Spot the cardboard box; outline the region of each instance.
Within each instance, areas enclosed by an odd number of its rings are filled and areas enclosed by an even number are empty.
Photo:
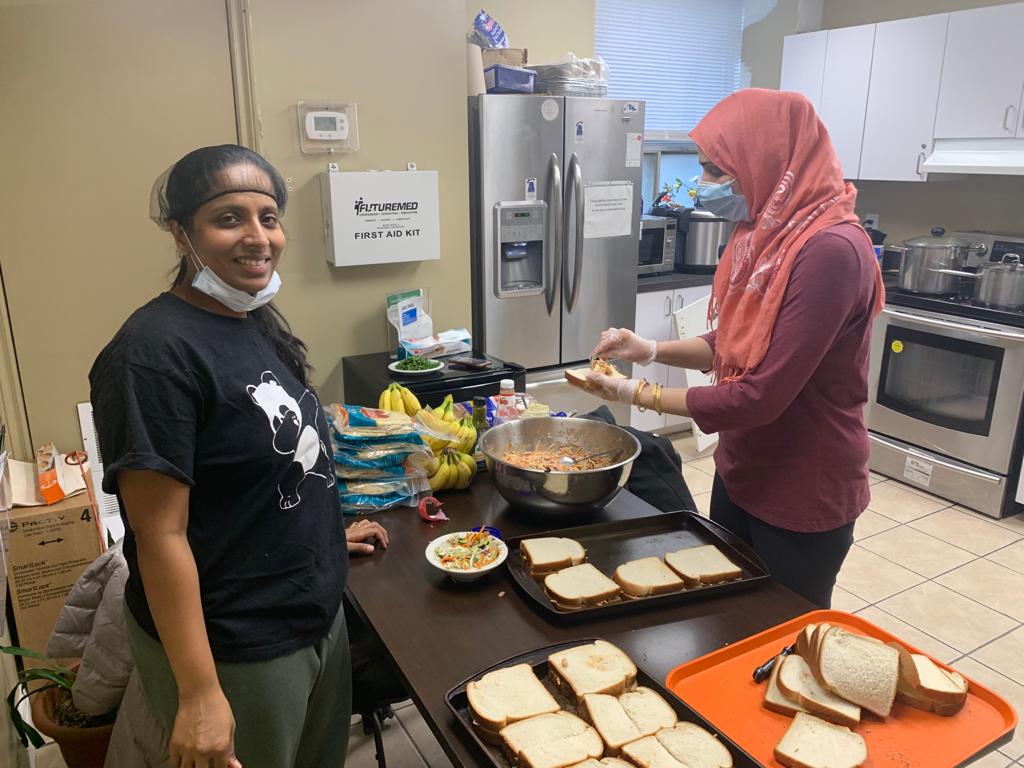
[[[501,64],[516,67],[522,67],[526,65],[528,52],[527,49],[511,48],[482,48],[481,52],[483,67],[486,68],[495,64]]]
[[[72,587],[88,565],[101,554],[102,548],[96,520],[87,494],[78,494],[49,506],[13,508],[9,511],[7,569],[15,625],[20,646],[44,652],[57,617]]]

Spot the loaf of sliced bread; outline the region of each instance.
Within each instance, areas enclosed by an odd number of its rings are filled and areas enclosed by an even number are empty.
[[[832,628],[830,623],[823,622],[814,626],[814,629],[807,643],[808,647],[808,653],[802,655],[810,666],[817,679],[821,682],[821,677],[818,662],[819,658],[820,646],[825,634]]]
[[[664,698],[655,691],[649,688],[641,686],[619,695],[619,701],[628,716],[638,728],[642,736],[652,735],[661,729],[675,726],[678,721],[678,717],[675,711]]]
[[[521,541],[520,549],[527,564],[533,574],[549,573],[583,563],[586,558],[586,551],[584,547],[573,539],[562,537],[539,537]]]
[[[766,709],[791,717],[797,713],[808,711],[797,701],[791,700],[782,693],[778,686],[778,678],[785,656],[779,655],[773,665],[764,696],[763,705]]]
[[[487,730],[496,731],[513,722],[541,714],[557,712],[561,707],[536,676],[530,666],[524,663],[492,671],[475,681],[469,683],[466,689],[467,697],[475,722]]]
[[[653,556],[628,562],[615,569],[612,579],[619,584],[625,594],[636,597],[650,596],[679,591],[684,588],[684,581],[659,558]]]
[[[626,745],[622,748],[622,754],[635,766],[642,768],[691,768],[688,764],[681,762],[671,755],[655,736],[648,736]]]
[[[841,698],[823,688],[812,673],[806,661],[797,654],[789,654],[783,661],[777,680],[779,689],[783,695],[799,704],[808,711],[834,723],[854,727],[860,723],[861,712],[860,707]]]
[[[666,553],[665,560],[670,568],[681,576],[687,586],[692,587],[717,583],[739,578],[742,574],[742,569],[733,563],[714,545],[704,545]]]
[[[774,757],[779,763],[790,768],[859,768],[867,759],[867,749],[863,738],[846,727],[833,724],[807,713],[797,713],[792,723],[774,750]]]
[[[945,670],[937,665],[929,657],[919,654],[912,654],[900,645],[890,644],[899,652],[900,662],[900,678],[912,689],[937,702],[954,703],[962,703],[967,694],[967,683],[959,674]]]
[[[576,715],[565,711],[559,711],[551,714],[544,714],[510,724],[500,731],[507,752],[514,764],[527,768],[566,768],[591,758],[602,757],[604,745],[597,731]]]
[[[550,655],[548,659],[549,677],[558,688],[573,701],[577,701],[588,693],[601,693],[617,695],[634,686],[637,672],[636,667],[627,655],[617,647],[603,640],[597,640],[593,643],[577,646]]]
[[[833,627],[825,633],[818,650],[818,676],[823,686],[837,695],[868,710],[881,717],[888,717],[894,701],[900,676],[899,653],[893,648],[875,639],[852,633],[837,627]]]
[[[544,579],[545,590],[557,605],[567,608],[576,608],[597,605],[619,597],[620,587],[590,563],[582,563],[548,575]]]
[[[732,768],[733,762],[730,752],[714,735],[698,725],[688,722],[680,722],[676,726],[660,730],[655,737],[662,746],[674,759],[690,768]]]
[[[811,642],[814,631],[817,626],[815,623],[810,623],[804,627],[798,635],[795,645],[796,647],[796,652],[806,660],[810,661],[813,657],[811,653]]]
[[[613,754],[617,754],[623,745],[640,738],[644,735],[628,715],[616,696],[605,694],[587,694],[582,697],[582,713],[599,733],[608,751]]]

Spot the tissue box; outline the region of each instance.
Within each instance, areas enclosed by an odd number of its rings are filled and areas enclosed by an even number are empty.
[[[399,359],[414,355],[429,358],[437,358],[450,355],[468,353],[472,351],[472,340],[469,331],[464,328],[447,330],[441,333],[426,337],[401,341],[397,353]]]

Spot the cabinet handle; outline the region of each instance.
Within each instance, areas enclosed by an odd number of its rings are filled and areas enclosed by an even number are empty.
[[[923,179],[925,175],[922,169],[922,165],[926,157],[924,150],[918,154],[916,166],[916,173]]]
[[[1005,108],[1004,115],[1003,126],[1004,130],[1012,134],[1015,132],[1016,121],[1016,117],[1014,114],[1014,118],[1011,122],[1010,117],[1011,113],[1016,111],[1016,105],[1010,104]]]
[[[672,296],[668,294],[665,298],[663,314],[666,318],[671,314],[672,302]]]
[[[677,311],[682,308],[683,304],[683,297],[680,293],[680,295],[676,296],[676,301],[675,310]]]

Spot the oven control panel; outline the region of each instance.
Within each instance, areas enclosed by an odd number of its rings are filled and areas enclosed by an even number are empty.
[[[976,245],[983,244],[986,248],[985,253],[982,255],[972,252],[968,254],[966,266],[975,268],[986,262],[1001,262],[1005,254],[1018,254],[1024,263],[1024,235],[1014,235],[1000,234],[976,231],[959,231],[952,234]]]

